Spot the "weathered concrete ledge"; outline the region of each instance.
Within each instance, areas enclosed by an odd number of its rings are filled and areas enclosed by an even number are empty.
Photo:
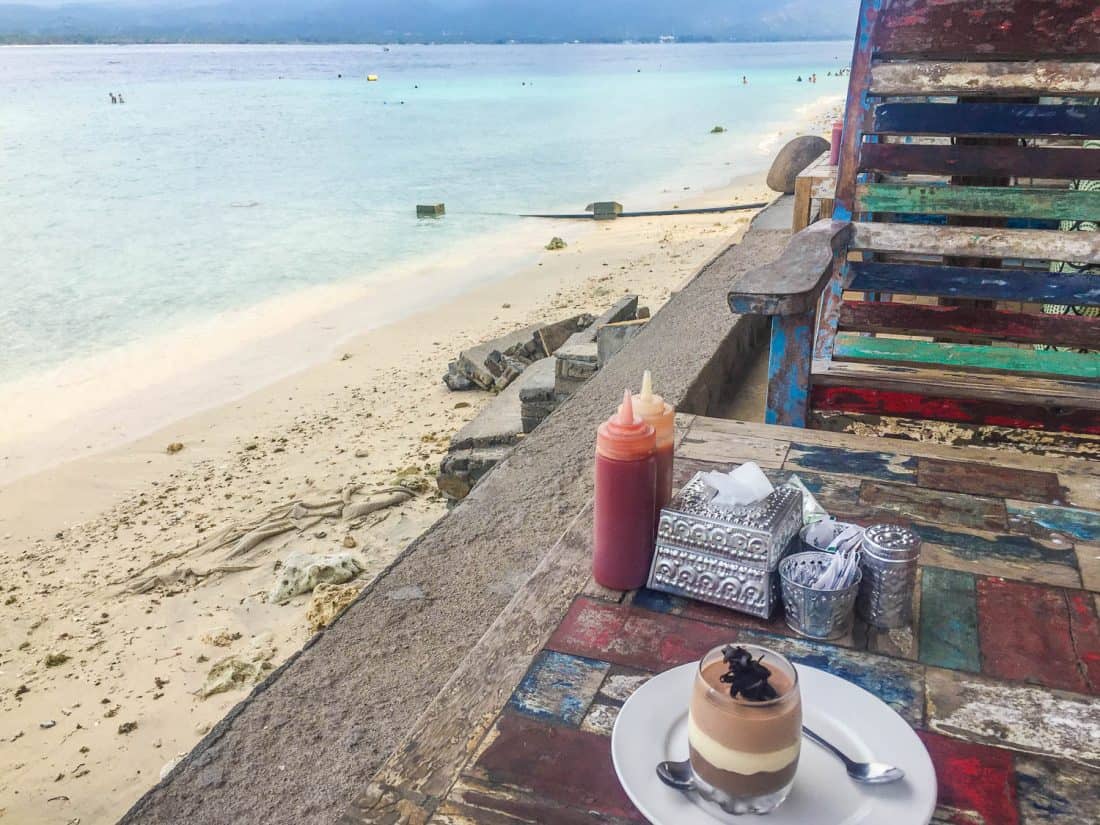
[[[778,256],[789,232],[752,229],[738,246],[730,247],[705,266],[610,363],[526,438],[452,511],[406,550],[333,625],[320,633],[229,713],[164,780],[144,795],[123,818],[122,823],[306,823],[334,821],[360,791],[448,677],[590,497],[593,433],[617,403],[625,386],[636,386],[644,369],[652,370],[662,393],[683,411],[705,414],[717,408],[764,336],[763,319],[730,316],[725,299],[731,284],[742,272]],[[415,586],[424,597],[406,598]]]

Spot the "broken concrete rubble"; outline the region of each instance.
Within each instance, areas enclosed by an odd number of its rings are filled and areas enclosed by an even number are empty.
[[[531,364],[554,353],[571,335],[590,326],[595,318],[585,313],[555,323],[535,325],[520,329],[463,351],[455,361],[450,362],[442,381],[452,390],[466,390],[476,388],[501,392]]]
[[[437,484],[442,492],[454,501],[464,498],[478,481],[493,468],[525,434],[530,432],[600,368],[598,337],[601,329],[609,326],[635,322],[638,309],[638,296],[627,294],[597,319],[587,315],[542,328],[534,335],[543,350],[555,356],[537,359],[515,376],[509,376],[509,369],[515,367],[507,354],[498,349],[489,356],[484,369],[496,379],[508,378],[508,387],[452,439],[448,454],[441,463]],[[608,333],[606,361],[635,334]]]

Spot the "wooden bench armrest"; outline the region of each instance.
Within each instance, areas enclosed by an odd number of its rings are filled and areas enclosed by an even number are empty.
[[[728,299],[731,310],[738,314],[781,316],[804,314],[814,310],[819,296],[832,272],[833,261],[837,253],[846,248],[852,233],[852,225],[849,221],[821,220],[794,235],[777,261],[749,271],[738,280]]]

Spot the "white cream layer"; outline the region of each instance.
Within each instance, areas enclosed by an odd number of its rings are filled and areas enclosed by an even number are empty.
[[[768,752],[749,752],[732,749],[720,743],[701,730],[689,713],[688,730],[690,744],[699,755],[715,768],[744,775],[750,775],[763,772],[776,772],[785,768],[798,758],[801,742],[797,741],[785,748]]]

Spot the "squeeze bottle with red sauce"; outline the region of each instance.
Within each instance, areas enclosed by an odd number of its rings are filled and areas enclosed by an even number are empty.
[[[656,448],[657,468],[655,525],[659,519],[660,510],[667,505],[671,499],[673,480],[673,458],[675,435],[675,409],[659,395],[653,394],[651,373],[647,369],[644,373],[641,393],[633,396],[633,407],[636,415],[640,416],[644,422],[654,427],[656,438]]]
[[[654,519],[657,465],[655,429],[634,414],[631,392],[627,389],[618,412],[600,426],[598,431],[595,462],[595,483],[593,576],[600,585],[618,590],[636,589],[646,583],[655,545]]]

